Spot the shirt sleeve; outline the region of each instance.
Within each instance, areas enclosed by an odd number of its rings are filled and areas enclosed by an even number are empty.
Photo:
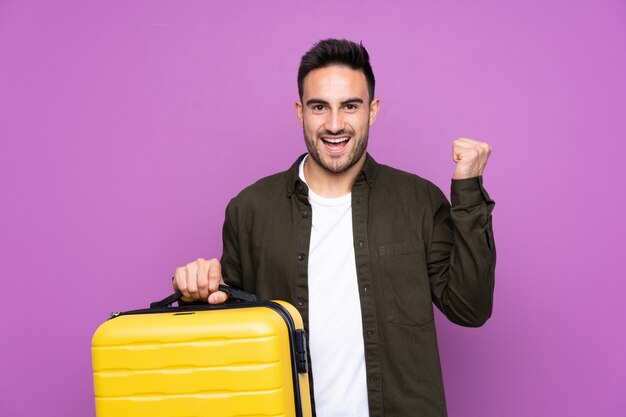
[[[237,225],[237,211],[235,202],[232,199],[226,208],[225,219],[222,232],[223,248],[222,256],[220,261],[222,269],[222,275],[226,284],[237,288],[242,289],[243,282],[242,277],[242,272],[241,257]]]
[[[477,327],[485,323],[492,313],[496,252],[493,234],[491,214],[495,204],[482,185],[482,176],[460,180],[452,180],[451,191],[451,206],[439,189],[432,196],[434,221],[427,262],[433,300],[436,305],[452,322],[465,326]]]

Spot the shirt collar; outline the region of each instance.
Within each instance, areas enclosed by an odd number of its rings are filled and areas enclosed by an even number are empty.
[[[299,167],[302,161],[307,154],[305,153],[296,160],[289,170],[290,174],[287,188],[289,197],[293,194],[299,194],[308,195],[308,187],[305,182],[300,179],[299,174]],[[374,187],[379,167],[379,164],[373,159],[369,153],[366,153],[366,159],[363,168],[355,180],[355,184],[358,184],[364,181],[370,186],[370,188]]]

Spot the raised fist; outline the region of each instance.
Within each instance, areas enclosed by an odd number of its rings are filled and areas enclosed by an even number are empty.
[[[456,164],[454,172],[453,179],[463,179],[480,176],[482,174],[492,149],[492,147],[487,143],[467,138],[460,138],[453,142],[453,159]]]

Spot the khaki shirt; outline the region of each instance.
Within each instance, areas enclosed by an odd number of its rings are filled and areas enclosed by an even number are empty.
[[[430,417],[447,416],[433,313],[433,302],[452,322],[465,326],[480,326],[491,316],[496,255],[492,229],[491,212],[495,204],[484,190],[481,177],[452,181],[451,207],[444,195],[435,185],[417,176],[376,163],[369,154],[363,168],[352,188],[352,211],[355,257],[361,306],[370,417]],[[304,154],[288,170],[263,179],[245,189],[228,204],[223,231],[222,271],[227,283],[257,295],[260,299],[281,299],[296,305],[308,329],[308,294],[307,267],[311,227],[311,211],[306,184],[299,179],[298,168]],[[328,305],[340,315],[342,305]]]

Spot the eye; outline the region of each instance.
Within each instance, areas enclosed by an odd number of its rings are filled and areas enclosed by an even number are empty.
[[[311,107],[312,111],[317,112],[322,112],[325,108],[326,107],[322,104],[316,104]]]
[[[349,103],[345,105],[345,109],[350,112],[353,112],[359,109],[359,106],[356,104]]]

